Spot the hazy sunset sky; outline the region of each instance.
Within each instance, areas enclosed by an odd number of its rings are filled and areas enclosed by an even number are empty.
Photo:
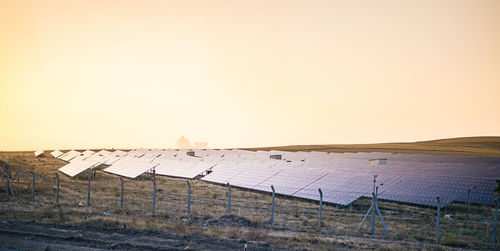
[[[500,1],[492,0],[346,1],[242,1],[34,1],[0,0],[0,150],[34,149],[172,147],[181,135],[194,141],[207,141],[210,147],[235,147],[301,144],[364,143],[425,140],[440,138],[483,135],[500,136]]]

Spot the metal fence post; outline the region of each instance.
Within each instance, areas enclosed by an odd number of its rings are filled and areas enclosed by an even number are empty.
[[[440,198],[438,195],[437,200],[437,211],[436,228],[436,242],[440,243],[439,242],[439,231],[440,215],[440,207],[441,209],[440,202]]]
[[[319,207],[318,225],[318,229],[321,229],[321,225],[322,211],[323,194],[321,189],[318,189],[319,191],[320,196]]]
[[[227,183],[228,187],[228,197],[227,210],[227,214],[230,214],[231,204],[231,187],[229,182]]]
[[[376,188],[375,199],[375,203],[374,207],[377,212],[377,214],[378,214],[384,229],[387,234],[389,235],[389,232],[384,220],[381,213],[379,208],[378,207],[378,187]]]
[[[34,203],[35,191],[35,173],[32,171],[29,172],[31,173],[33,178],[32,183],[32,200]]]
[[[90,201],[91,185],[91,181],[92,175],[88,174],[87,173],[88,181],[88,187],[87,200],[87,204],[90,208],[91,203],[90,205]]]
[[[467,201],[468,199],[467,208],[467,212],[470,213],[470,209],[471,197],[471,191],[469,188],[468,192]]]
[[[124,200],[124,182],[123,177],[120,176],[121,186],[121,192],[120,203],[120,207],[123,208]]]
[[[191,186],[189,181],[187,181],[188,189],[188,196],[187,211],[187,215],[190,216],[191,200]]]
[[[57,185],[56,196],[56,204],[58,204],[59,200],[59,188],[60,182],[58,173],[56,172]]]
[[[375,207],[375,193],[372,193],[372,203],[371,220],[371,232],[372,236],[374,234],[375,224],[375,210],[376,212]]]
[[[8,180],[7,185],[8,183],[7,188],[8,194],[12,196],[13,197],[15,196],[15,192],[12,186],[12,177],[11,170],[11,166],[10,164],[6,167],[8,167],[7,176],[7,182]]]
[[[363,209],[363,199],[361,196],[360,201],[360,213]]]
[[[493,227],[492,244],[493,249],[494,248],[496,244],[496,235],[497,227],[498,209],[498,198],[496,198],[494,199],[495,205],[494,224]]]
[[[272,226],[274,222],[274,217],[275,201],[275,189],[273,185],[271,185],[272,193],[272,202],[271,217],[270,221],[271,225]]]
[[[7,165],[6,178],[6,192],[8,196],[11,196],[10,181],[10,169],[9,165]]]
[[[155,207],[156,193],[156,183],[155,178],[154,176],[152,180],[153,182],[153,203],[152,212],[154,215],[155,211]]]

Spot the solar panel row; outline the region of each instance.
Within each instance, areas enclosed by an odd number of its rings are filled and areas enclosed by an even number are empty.
[[[192,179],[200,175],[205,175],[201,180],[222,184],[229,183],[234,186],[269,192],[272,184],[276,189],[276,193],[314,200],[319,200],[318,188],[324,192],[324,201],[346,206],[361,197],[370,197],[373,189],[373,176],[377,175],[377,183],[380,187],[379,198],[389,200],[423,205],[436,206],[436,196],[440,198],[442,207],[453,201],[466,201],[470,190],[471,203],[491,204],[493,197],[492,191],[496,188],[495,179],[500,178],[500,158],[467,158],[433,155],[377,153],[333,153],[311,152],[259,151],[255,152],[240,150],[195,150],[195,156],[189,156],[187,150],[157,150],[138,149],[127,152],[119,150],[112,152],[102,150],[96,153],[89,150],[82,153],[72,150],[64,154],[59,154],[59,158],[71,162],[60,170],[71,176],[102,163],[109,166],[104,171],[126,177],[135,178],[143,173],[155,171],[155,174]],[[388,159],[387,165],[369,165],[368,159]],[[280,155],[282,159],[270,159],[270,155]]]

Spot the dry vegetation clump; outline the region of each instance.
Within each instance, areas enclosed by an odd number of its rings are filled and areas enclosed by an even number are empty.
[[[19,184],[16,180],[12,183],[17,195],[13,198],[6,195],[4,183],[0,188],[0,221],[31,221],[115,229],[129,229],[179,233],[189,236],[211,237],[223,240],[228,239],[243,243],[257,243],[264,246],[306,250],[342,250],[347,249],[366,250],[447,250],[452,248],[487,249],[491,241],[493,211],[490,206],[472,205],[472,213],[467,213],[466,204],[456,203],[447,211],[455,216],[453,221],[441,219],[441,244],[435,244],[435,208],[417,206],[385,201],[380,201],[379,205],[391,235],[386,235],[379,220],[376,221],[376,230],[373,236],[369,233],[369,224],[365,224],[359,233],[355,231],[369,206],[369,198],[363,199],[363,210],[360,210],[361,200],[355,201],[351,209],[328,204],[323,204],[322,229],[318,229],[318,204],[314,202],[281,196],[276,196],[275,221],[270,225],[271,197],[269,193],[261,193],[233,187],[232,192],[231,213],[227,215],[227,187],[198,180],[191,180],[191,215],[187,216],[187,185],[184,179],[157,176],[156,206],[154,215],[152,210],[153,182],[146,177],[134,180],[125,179],[124,207],[120,208],[120,178],[98,170],[96,177],[91,183],[91,206],[87,207],[87,177],[84,173],[72,179],[60,173],[60,196],[59,205],[55,203],[56,182],[55,173],[66,162],[47,156],[36,158],[30,152],[2,153],[1,159],[7,160],[12,157],[23,163],[29,169],[21,169]],[[31,181],[30,169],[36,172],[36,194],[34,202],[31,201]]]

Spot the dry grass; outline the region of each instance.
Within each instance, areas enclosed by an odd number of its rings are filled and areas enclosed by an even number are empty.
[[[272,150],[295,151],[310,151],[333,152],[381,152],[402,153],[435,154],[456,156],[477,157],[500,157],[500,137],[467,137],[463,138],[458,138],[406,143],[392,143],[370,144],[352,144],[312,145],[281,146],[275,147],[249,148],[245,150]]]
[[[276,197],[275,223],[272,228],[269,223],[271,202],[269,194],[233,188],[231,213],[235,215],[239,214],[250,221],[249,226],[208,226],[204,224],[205,220],[216,218],[226,213],[227,187],[192,179],[192,200],[191,217],[187,217],[187,186],[184,179],[157,177],[156,213],[151,213],[153,185],[149,179],[125,180],[125,207],[120,209],[120,180],[115,176],[98,170],[96,180],[92,182],[91,199],[91,207],[87,207],[87,181],[84,175],[72,179],[64,175],[60,175],[61,181],[60,204],[55,205],[55,194],[56,188],[55,171],[66,163],[50,157],[36,158],[30,153],[3,153],[3,158],[14,157],[37,172],[36,196],[35,202],[31,202],[31,178],[27,170],[22,170],[20,182],[12,184],[17,193],[15,198],[7,197],[4,185],[0,190],[0,220],[32,220],[41,222],[160,231],[173,231],[187,234],[209,236],[216,238],[237,240],[241,242],[256,241],[263,241],[278,247],[308,250],[354,249],[387,250],[447,250],[453,247],[481,249],[488,249],[492,228],[493,209],[487,206],[474,205],[472,214],[467,214],[465,205],[455,203],[449,212],[455,215],[456,221],[441,220],[441,243],[446,245],[435,245],[435,209],[383,201],[379,205],[382,211],[393,211],[384,215],[391,234],[387,236],[383,231],[380,222],[376,221],[376,233],[372,237],[368,232],[368,223],[358,234],[354,231],[360,222],[364,212],[359,211],[360,201],[355,202],[352,210],[331,205],[323,205],[323,227],[318,231],[318,203],[280,196]],[[364,199],[364,211],[368,206],[368,200]]]

